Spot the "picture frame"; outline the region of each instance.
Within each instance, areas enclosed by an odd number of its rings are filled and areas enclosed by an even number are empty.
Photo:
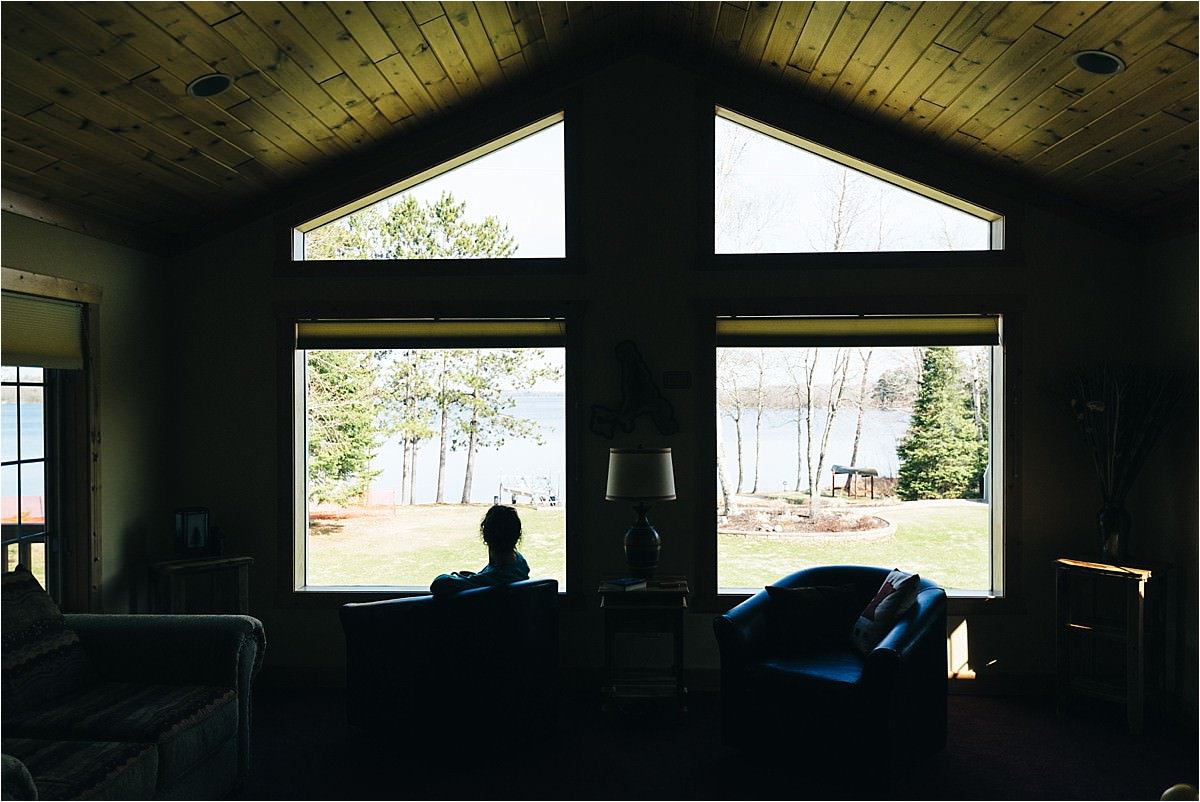
[[[176,552],[181,555],[192,556],[207,554],[209,550],[209,529],[208,522],[209,512],[207,508],[199,507],[178,508],[175,513],[175,540]]]

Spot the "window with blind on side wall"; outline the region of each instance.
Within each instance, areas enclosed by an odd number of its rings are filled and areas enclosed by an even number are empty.
[[[19,564],[29,568],[66,611],[99,610],[99,533],[91,480],[99,465],[89,437],[96,408],[94,351],[100,290],[96,287],[5,268],[4,275],[0,379],[0,408],[3,430],[0,466],[0,527],[3,533],[5,571]],[[10,290],[12,286],[50,293],[46,295]]]

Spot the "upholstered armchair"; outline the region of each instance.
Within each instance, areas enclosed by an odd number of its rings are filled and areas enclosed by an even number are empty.
[[[914,577],[915,599],[874,645],[856,643],[851,636],[861,613],[876,597],[889,573],[889,568],[844,565],[815,567],[791,573],[713,620],[721,661],[722,740],[727,744],[758,749],[775,745],[789,750],[796,758],[821,754],[911,756],[941,750],[946,740],[946,593],[929,579]]]
[[[340,611],[346,646],[347,714],[349,723],[368,729],[408,730],[432,734],[461,733],[482,721],[501,722],[510,733],[524,726],[531,735],[553,726],[557,710],[558,666],[558,582],[552,579],[532,579],[505,585],[471,589],[447,596],[426,595],[374,602],[344,604]]]

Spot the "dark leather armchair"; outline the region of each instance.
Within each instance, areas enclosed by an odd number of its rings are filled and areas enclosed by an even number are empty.
[[[471,589],[449,596],[424,596],[342,605],[340,615],[346,642],[347,710],[349,723],[370,729],[410,730],[434,734],[459,733],[485,720],[511,727],[528,726],[531,733],[552,725],[556,714],[558,680],[558,582],[552,579],[532,579],[505,585]]]
[[[863,654],[851,643],[850,632],[855,617],[872,599],[889,573],[888,568],[849,565],[816,567],[794,572],[772,584],[784,587],[843,586],[843,596],[850,596],[851,617],[834,625],[783,609],[786,605],[763,589],[713,621],[721,659],[722,738],[726,744],[759,748],[774,745],[788,749],[797,758],[826,752],[852,759],[865,755],[908,756],[940,750],[946,741],[946,594],[939,585],[922,577],[915,601],[872,651]]]

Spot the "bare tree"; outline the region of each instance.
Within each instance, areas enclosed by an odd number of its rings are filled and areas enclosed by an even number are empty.
[[[836,416],[843,403],[849,371],[851,353],[849,349],[837,349],[834,353],[834,360],[828,392],[826,396],[825,416],[817,459],[815,465],[810,473],[810,509],[812,514],[816,513],[819,490],[817,486],[824,465],[829,439]],[[812,466],[810,455],[810,468]]]
[[[990,383],[989,378],[990,367],[987,349],[983,348],[967,348],[960,351],[965,357],[965,371],[969,389],[977,437],[985,439],[990,424],[985,419],[989,402],[987,398],[987,389]]]
[[[852,241],[852,237],[865,220],[867,203],[862,176],[855,171],[840,166],[825,180],[824,195],[826,202],[826,217],[823,225],[812,234],[813,244],[818,250],[828,252],[840,252],[848,249]]]
[[[915,346],[910,349],[909,354],[910,361],[908,362],[907,367],[914,381],[914,387],[919,387],[922,379],[925,347],[920,346]]]
[[[727,383],[726,397],[727,401],[725,409],[733,423],[733,453],[737,455],[737,480],[734,484],[734,492],[742,493],[742,483],[745,470],[743,466],[742,429],[742,416],[743,412],[742,399],[742,390],[739,386],[737,369],[725,371],[722,375]]]
[[[722,120],[717,127],[717,151],[715,157],[715,201],[714,208],[718,251],[742,252],[755,250],[764,232],[779,216],[779,210],[787,206],[790,202],[777,191],[764,193],[760,190],[744,192],[736,176],[752,138],[759,135],[740,125]]]
[[[891,220],[888,189],[886,185],[853,169],[839,165],[825,178],[823,195],[824,205],[824,224],[810,235],[810,242],[819,250],[827,252],[839,252],[851,250],[880,251],[886,246],[894,246],[902,240],[902,234],[897,231]]]
[[[890,220],[890,207],[888,201],[888,196],[885,192],[883,186],[876,186],[876,198],[871,208],[875,218],[874,240],[872,250],[882,251],[885,243],[894,244],[898,242],[900,238]]]
[[[819,358],[819,350],[810,348],[789,349],[784,352],[783,367],[788,379],[787,391],[795,413],[797,444],[796,490],[803,486],[806,471],[810,498],[815,492],[814,479],[811,469],[812,439],[812,424],[814,408],[813,386],[815,373]]]
[[[819,504],[819,478],[824,466],[830,436],[837,414],[843,403],[848,379],[851,352],[847,349],[834,349],[828,384],[823,389],[819,383],[822,352],[830,349],[813,348],[787,349],[784,353],[783,367],[789,381],[787,390],[793,405],[797,430],[797,489],[807,483],[810,515],[815,515]],[[814,453],[814,425],[817,419],[817,402],[823,398],[824,419]]]
[[[734,349],[722,349],[718,362],[718,385],[723,401],[722,406],[734,425],[736,468],[735,492],[741,494],[743,487],[743,446],[742,423],[744,407],[738,351]]]
[[[760,348],[754,353],[752,364],[756,379],[752,392],[752,401],[755,411],[754,433],[755,437],[755,451],[753,471],[753,481],[751,493],[758,493],[761,459],[762,423],[766,402],[766,391],[765,384],[767,369],[767,355],[764,349]]]
[[[728,516],[736,513],[736,495],[733,491],[728,479],[726,467],[727,459],[725,455],[724,440],[722,430],[721,409],[719,401],[716,412],[717,419],[716,423],[717,439],[717,469],[722,498],[721,515]]]
[[[718,390],[726,413],[733,422],[736,442],[736,475],[735,492],[741,494],[745,486],[745,439],[743,423],[749,406],[756,410],[756,432],[762,416],[763,369],[761,352],[757,358],[745,349],[726,348],[719,351],[717,372]],[[757,488],[757,470],[756,466],[754,482]],[[757,444],[755,462],[757,467]]]
[[[860,444],[866,406],[868,398],[868,378],[870,361],[873,355],[873,349],[855,349],[861,361],[861,371],[857,395],[854,401],[856,408],[856,424],[850,460],[850,465],[854,466],[858,464],[858,453]],[[847,489],[853,480],[853,476],[847,476]]]
[[[960,224],[956,226],[944,210],[938,213],[939,227],[938,238],[943,249],[950,251],[959,249],[966,238]]]

